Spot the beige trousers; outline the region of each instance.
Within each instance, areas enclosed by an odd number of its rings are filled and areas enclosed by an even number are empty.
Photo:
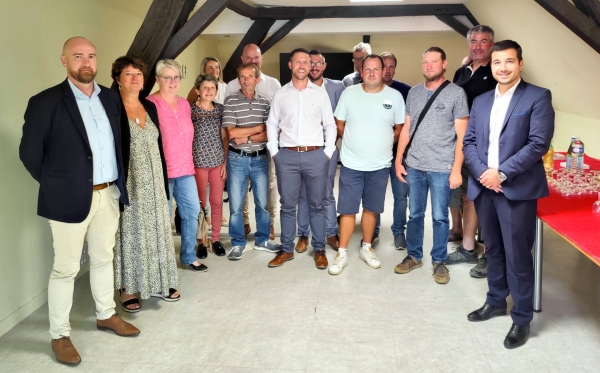
[[[276,213],[278,209],[279,195],[277,187],[277,180],[275,167],[274,162],[268,151],[270,161],[269,166],[269,176],[268,180],[269,184],[268,209],[270,214],[271,226],[275,224]],[[242,210],[244,224],[250,224],[249,218],[248,205],[248,186],[246,192],[243,203]]]
[[[92,203],[87,217],[82,223],[66,223],[50,220],[55,256],[48,287],[48,302],[50,326],[50,333],[53,339],[57,339],[63,336],[70,336],[71,327],[69,321],[69,315],[73,302],[74,280],[80,269],[80,262],[84,241],[87,240],[90,260],[90,281],[92,293],[96,307],[96,319],[101,320],[108,319],[115,313],[113,259],[113,252],[120,213],[118,201],[121,193],[114,184],[104,189],[93,192]]]

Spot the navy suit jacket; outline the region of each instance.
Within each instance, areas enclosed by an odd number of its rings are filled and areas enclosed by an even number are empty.
[[[345,87],[342,81],[330,79],[326,78],[323,79],[326,80],[325,87],[331,103],[332,107],[332,111],[335,112],[336,107],[340,97],[345,88]]]
[[[549,194],[542,158],[547,153],[553,135],[555,115],[551,100],[551,92],[547,89],[535,86],[521,80],[514,93],[508,108],[499,140],[499,171],[506,173],[507,179],[501,184],[505,197],[510,200],[528,200],[542,198]],[[467,196],[470,200],[474,200],[484,188],[477,179],[487,169],[490,128],[490,115],[495,96],[495,89],[475,98],[471,111],[467,129],[463,143],[463,153],[470,172]]]
[[[40,184],[38,198],[38,215],[49,219],[67,223],[79,223],[85,220],[90,211],[93,191],[93,168],[92,153],[84,123],[78,108],[75,97],[66,79],[62,83],[39,93],[30,99],[25,113],[25,122],[23,126],[23,133],[19,149],[19,156],[25,167],[36,181]],[[124,180],[120,125],[121,115],[121,101],[118,93],[100,85],[101,91],[99,97],[105,110],[113,132],[118,170],[117,186],[121,192],[120,203],[129,204]]]

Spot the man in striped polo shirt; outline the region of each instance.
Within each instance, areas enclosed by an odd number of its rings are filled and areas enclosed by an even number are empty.
[[[270,100],[256,93],[256,86],[260,80],[260,72],[258,67],[251,63],[244,63],[237,69],[241,89],[225,99],[222,125],[227,129],[230,140],[227,161],[227,186],[229,198],[230,212],[229,233],[231,237],[232,248],[228,255],[230,260],[239,260],[245,251],[247,240],[244,233],[244,222],[242,212],[242,207],[248,178],[252,186],[255,206],[257,233],[256,231],[254,249],[272,252],[278,252],[278,247],[269,239],[270,231],[270,215],[267,209],[269,186],[268,182],[269,162],[266,146],[267,139],[266,124],[270,108]]]

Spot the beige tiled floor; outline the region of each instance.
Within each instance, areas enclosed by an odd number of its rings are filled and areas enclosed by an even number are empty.
[[[450,267],[452,281],[446,285],[434,284],[430,264],[407,275],[396,275],[392,269],[406,254],[393,248],[393,238],[388,228],[391,223],[391,198],[388,198],[380,243],[375,248],[383,266],[378,271],[368,267],[358,258],[359,228],[351,241],[350,264],[340,276],[332,276],[315,268],[309,250],[279,268],[266,268],[272,254],[249,250],[238,263],[213,256],[204,261],[210,268],[206,274],[180,270],[182,299],[174,304],[152,299],[143,302],[143,312],[132,315],[118,311],[142,330],[140,337],[124,338],[96,330],[94,323],[94,305],[89,289],[89,278],[86,274],[76,283],[74,306],[71,315],[72,339],[83,359],[77,371],[102,373],[123,372],[280,373],[321,372],[596,372],[600,370],[600,269],[550,230],[546,228],[543,291],[543,312],[534,316],[531,339],[523,348],[509,351],[503,348],[502,341],[511,324],[509,316],[478,324],[468,323],[465,315],[483,304],[487,286],[485,281],[469,278],[470,264]],[[58,372],[75,370],[56,363],[49,343],[47,306],[44,306],[0,339],[0,372]],[[425,247],[431,247],[431,223],[426,221]],[[334,251],[328,250],[326,255],[332,261]]]

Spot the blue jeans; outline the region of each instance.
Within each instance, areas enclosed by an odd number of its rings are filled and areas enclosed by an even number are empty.
[[[445,262],[447,258],[447,249],[449,225],[448,212],[449,201],[451,196],[451,190],[449,186],[449,177],[450,173],[438,172],[427,172],[405,167],[408,174],[405,178],[407,181],[409,189],[409,205],[410,215],[407,223],[406,236],[408,254],[418,260],[422,260],[423,254],[424,219],[427,203],[428,190],[431,190],[431,196],[433,231],[433,247],[431,251],[432,263]]]
[[[196,233],[198,226],[198,217],[200,210],[200,205],[197,187],[194,175],[188,175],[175,178],[169,178],[169,211],[171,216],[172,208],[172,198],[174,197],[177,204],[179,213],[181,218],[181,239],[180,260],[182,264],[191,264],[197,260],[195,251],[196,241]]]
[[[329,162],[327,180],[327,193],[324,205],[326,220],[326,237],[336,236],[339,232],[337,220],[336,203],[335,197],[333,192],[337,167],[337,163],[339,156],[339,150],[336,148]],[[297,212],[298,230],[298,236],[308,237],[310,233],[309,220],[309,209],[307,200],[305,183],[303,179],[301,186]]]
[[[393,222],[391,229],[394,237],[404,234],[406,227],[408,196],[408,185],[397,178],[395,166],[395,157],[392,161],[392,165],[390,169],[390,178],[394,200],[393,211]],[[379,214],[378,216],[375,231],[375,235],[379,235],[380,231],[380,227],[381,219]]]
[[[268,204],[268,195],[269,185],[268,181],[269,163],[268,155],[264,154],[253,157],[247,157],[231,151],[229,151],[227,165],[227,186],[230,211],[229,232],[233,246],[245,246],[247,242],[244,230],[244,220],[242,212],[243,202],[247,187],[247,180],[249,179],[252,188],[254,199],[257,230],[255,234],[255,242],[260,245],[269,239],[270,231],[270,215],[267,208]]]

